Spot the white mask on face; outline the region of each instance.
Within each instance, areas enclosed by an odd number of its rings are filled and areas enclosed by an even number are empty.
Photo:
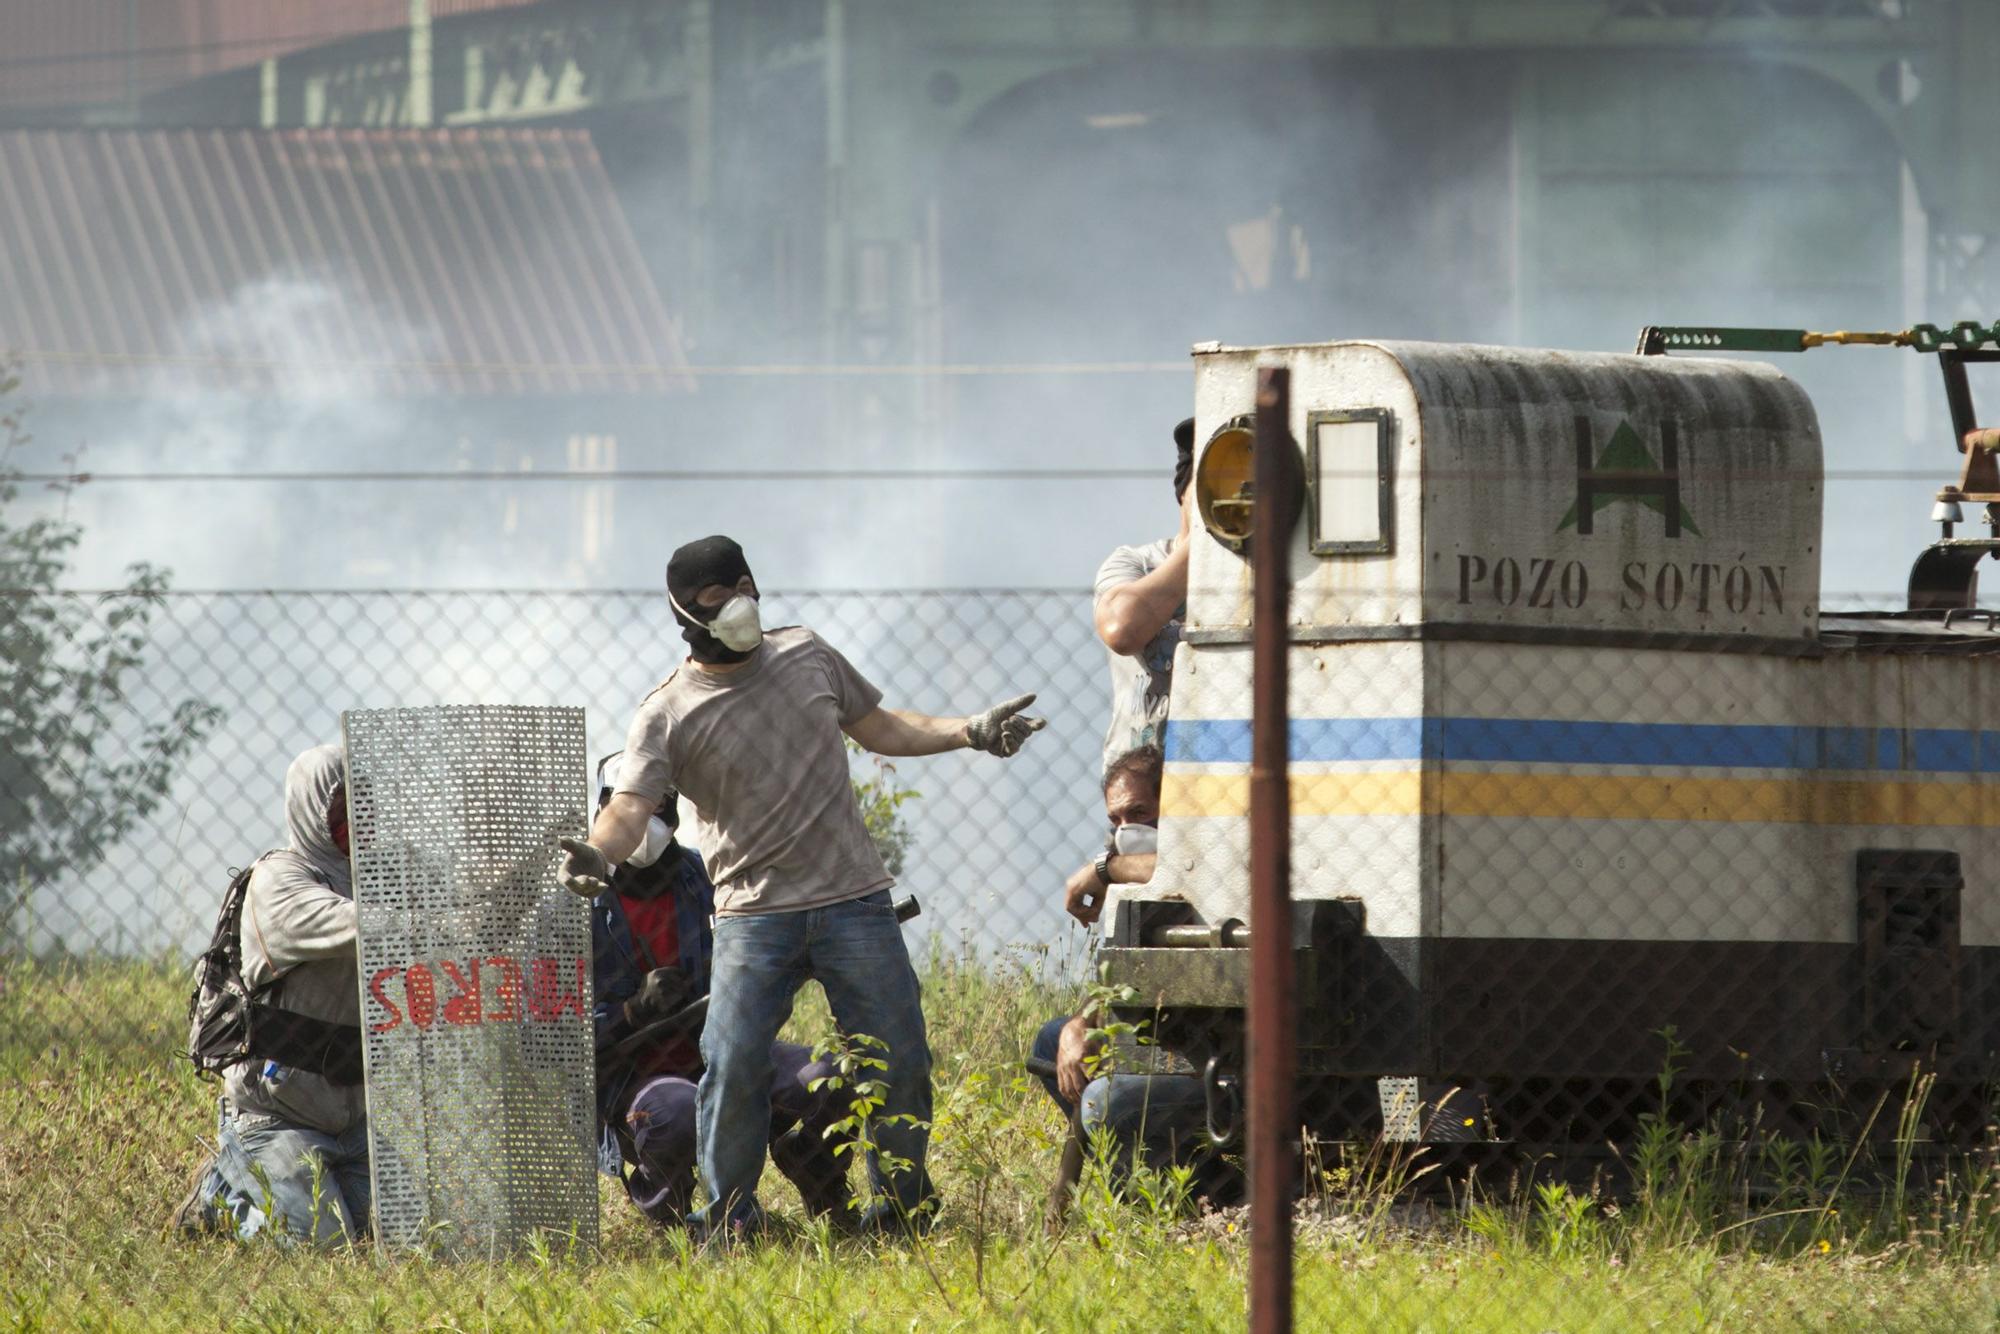
[[[648,818],[647,828],[639,846],[626,859],[625,864],[641,868],[653,865],[673,842],[673,833],[658,815]]]
[[[1118,855],[1141,855],[1158,853],[1158,831],[1156,826],[1129,823],[1116,827],[1113,837],[1113,850]]]
[[[759,645],[762,635],[758,599],[753,595],[738,594],[729,599],[705,626],[714,639],[733,652],[747,652]],[[669,589],[669,603],[686,618],[700,625],[700,619],[681,605]]]
[[[762,635],[758,600],[753,596],[739,594],[728,601],[707,626],[717,640],[733,652],[746,652],[757,647]]]

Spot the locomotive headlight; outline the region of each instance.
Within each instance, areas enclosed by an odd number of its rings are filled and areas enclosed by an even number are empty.
[[[1245,414],[1228,420],[1211,435],[1200,456],[1192,483],[1202,524],[1217,541],[1238,554],[1245,552],[1258,514],[1253,484],[1255,428],[1253,414]],[[1298,519],[1303,499],[1303,465],[1296,444],[1288,439],[1286,453],[1294,475],[1292,512],[1279,520],[1288,531]]]

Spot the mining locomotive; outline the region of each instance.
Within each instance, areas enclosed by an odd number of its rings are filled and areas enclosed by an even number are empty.
[[[1646,329],[1635,356],[1392,341],[1194,349],[1199,534],[1191,558],[1184,639],[1175,658],[1155,878],[1113,893],[1102,961],[1162,1060],[1208,1081],[1212,1133],[1227,1136],[1242,1073],[1250,932],[1287,931],[1297,960],[1299,1116],[1318,1135],[1585,1147],[1620,1141],[1648,1114],[1739,1115],[1776,1133],[1811,1134],[1935,1075],[1918,1112],[1925,1138],[1968,1143],[1986,1128],[2000,1039],[2000,613],[1974,610],[1979,562],[2000,552],[2000,432],[1977,427],[1964,366],[1999,357],[2000,331],[1965,325],[1883,336],[1730,329]],[[1917,559],[1903,608],[1838,614],[1821,608],[1823,446],[1812,402],[1774,365],[1699,354],[1798,351],[1826,342],[1900,342],[1941,365],[1963,466],[1932,512],[1943,536]],[[1259,521],[1289,526],[1290,921],[1252,921],[1248,905],[1251,583],[1246,537]],[[1264,515],[1249,487],[1256,371],[1286,366],[1302,512]],[[1953,536],[1967,506],[1986,506],[1981,536]]]

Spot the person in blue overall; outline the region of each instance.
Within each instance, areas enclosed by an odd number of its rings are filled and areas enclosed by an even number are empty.
[[[607,891],[592,901],[598,1105],[602,1160],[623,1164],[619,1173],[630,1199],[643,1214],[661,1224],[682,1225],[691,1205],[696,1157],[696,1095],[703,1068],[699,1047],[703,1016],[686,1011],[709,990],[714,891],[699,853],[675,841],[677,795],[671,792],[658,805],[641,848],[612,875]],[[844,1227],[851,1223],[845,1159],[834,1152],[842,1137],[825,1132],[848,1115],[850,1095],[841,1090],[809,1086],[834,1070],[802,1046],[777,1041],[772,1048],[770,1151],[774,1164],[797,1187],[809,1213]],[[600,806],[616,787],[607,777],[600,788]]]

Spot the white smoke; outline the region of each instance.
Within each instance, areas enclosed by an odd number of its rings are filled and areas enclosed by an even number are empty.
[[[404,419],[396,401],[376,392],[366,367],[329,354],[324,328],[352,330],[363,355],[381,356],[389,348],[435,349],[436,336],[355,299],[324,277],[291,273],[245,285],[225,301],[192,311],[176,329],[176,355],[143,371],[136,394],[128,376],[105,370],[80,423],[80,468],[87,473],[166,474],[341,470],[380,458],[401,433]],[[70,579],[81,586],[111,586],[135,560],[168,567],[183,587],[365,582],[394,568],[377,550],[357,549],[337,519],[354,493],[322,485],[219,481],[191,482],[110,480],[77,488],[69,503],[86,534]],[[44,439],[71,426],[65,414],[36,424]]]

